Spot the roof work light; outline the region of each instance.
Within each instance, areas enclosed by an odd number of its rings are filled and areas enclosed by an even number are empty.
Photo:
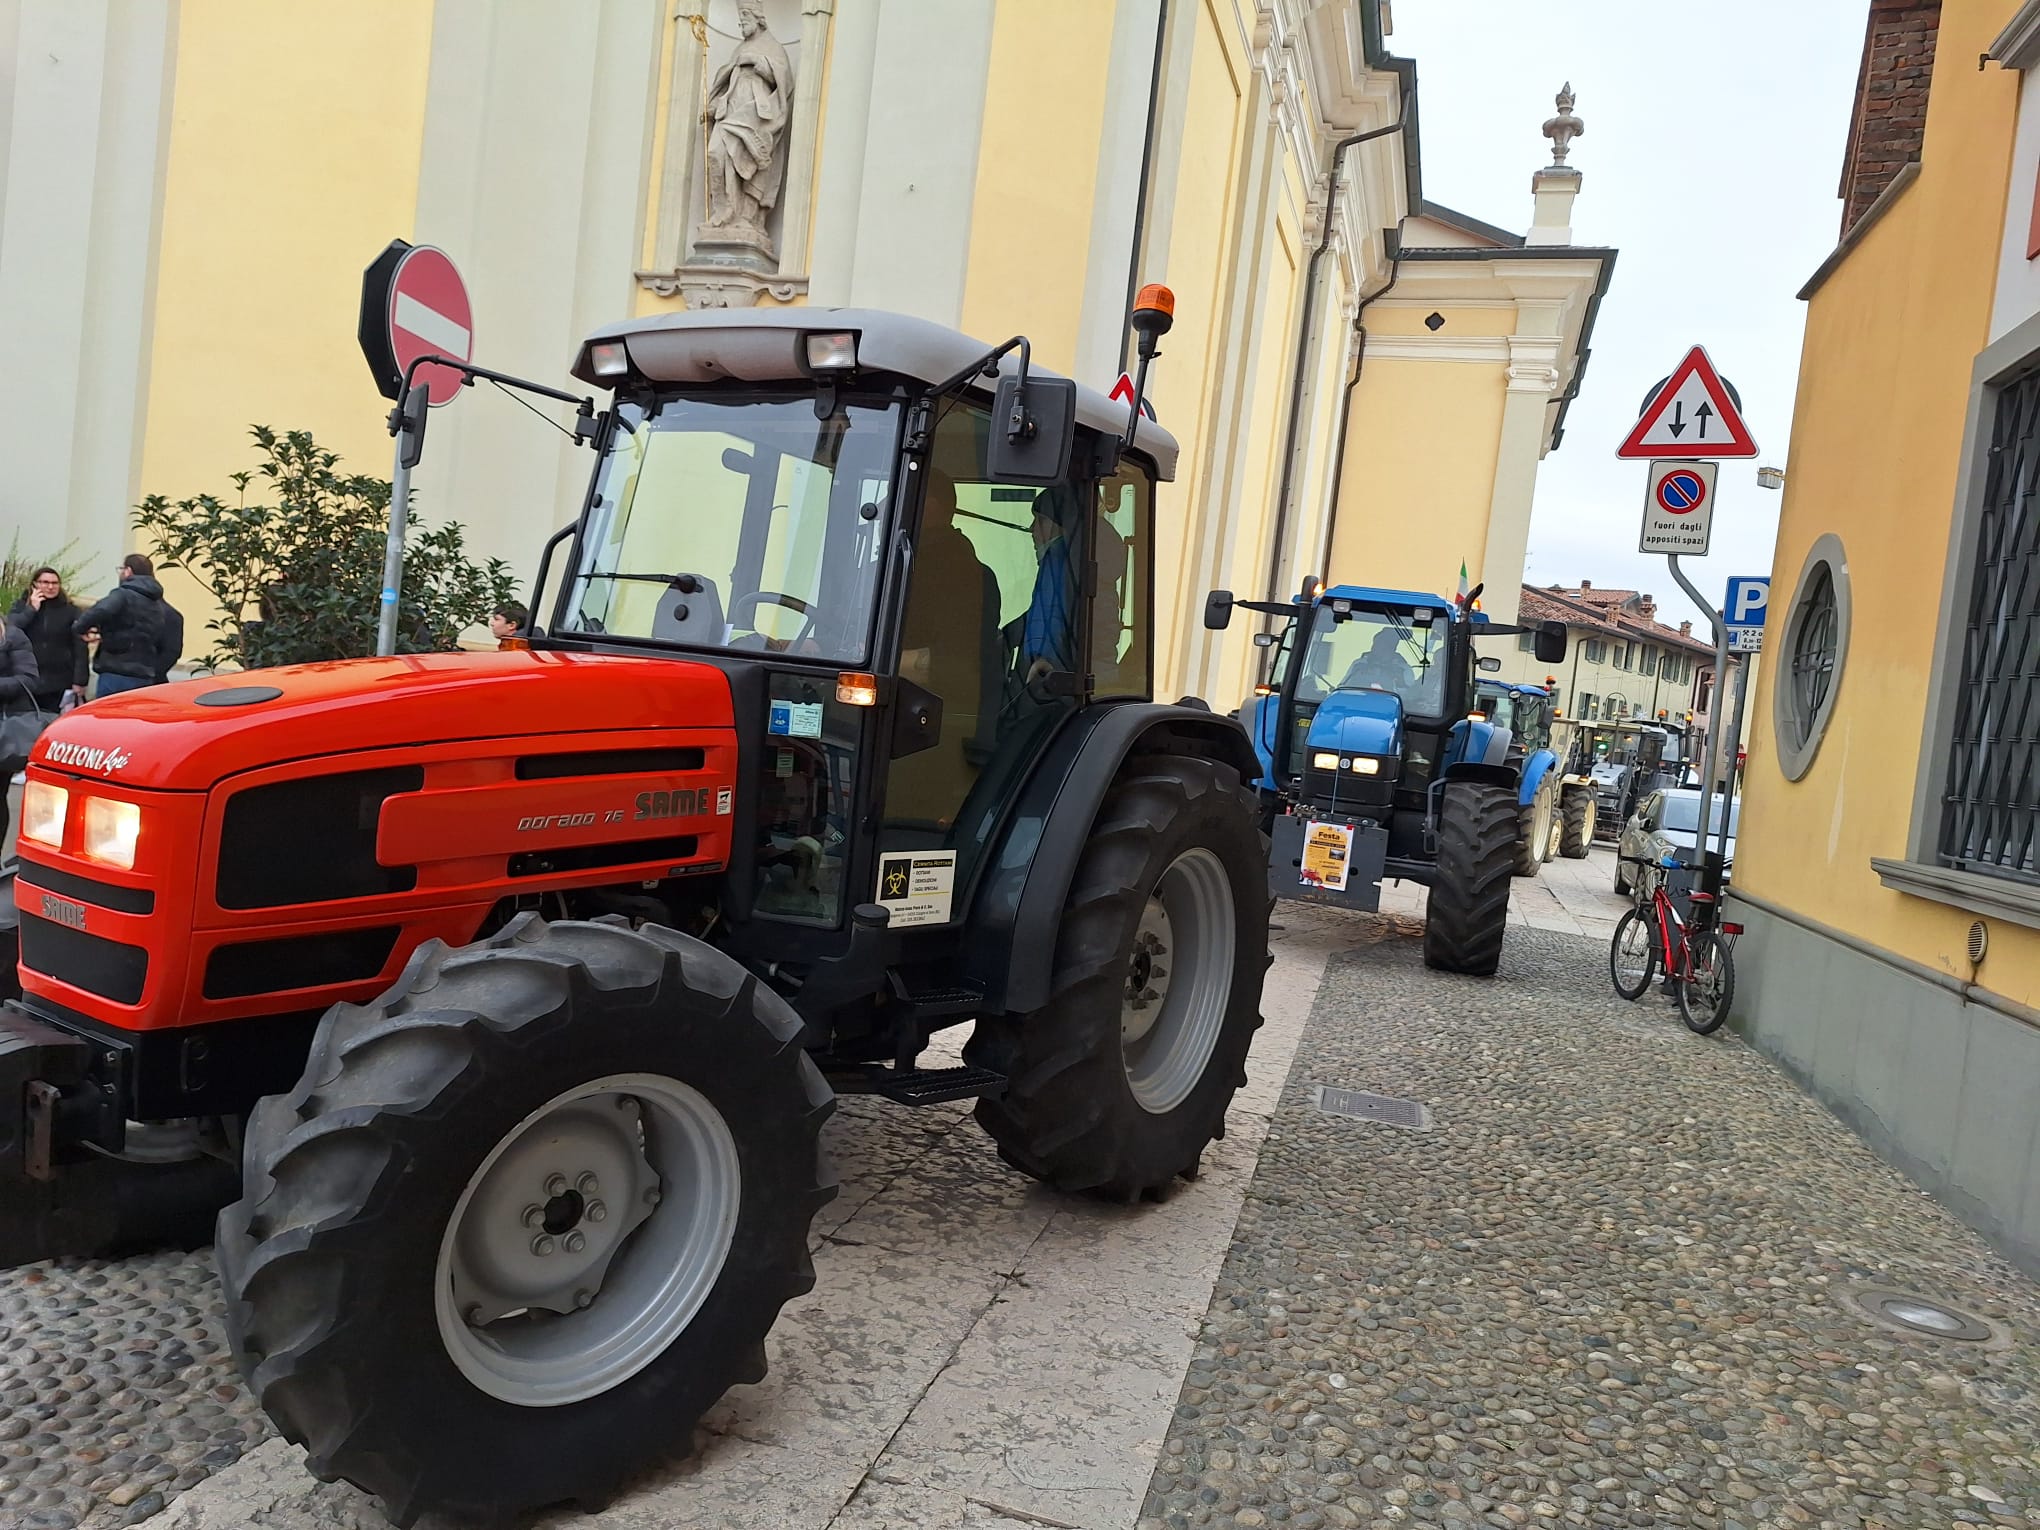
[[[627,375],[629,370],[629,359],[625,342],[620,339],[593,344],[589,350],[590,367],[595,375],[602,378],[615,378]]]

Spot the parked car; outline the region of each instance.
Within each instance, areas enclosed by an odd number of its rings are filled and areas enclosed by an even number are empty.
[[[1701,792],[1696,789],[1663,789],[1646,794],[1624,826],[1617,843],[1620,857],[1636,857],[1657,865],[1667,853],[1676,853],[1680,860],[1697,864],[1700,858],[1695,836],[1699,822]],[[1728,835],[1725,847],[1725,868],[1733,864],[1740,803],[1737,797],[1726,804]],[[1724,801],[1717,793],[1710,800],[1710,841],[1719,835],[1723,821]],[[1614,876],[1615,890],[1622,895],[1632,892],[1633,870],[1618,859]]]

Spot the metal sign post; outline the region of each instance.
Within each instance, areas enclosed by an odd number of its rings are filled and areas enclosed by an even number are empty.
[[[1736,777],[1736,763],[1740,750],[1749,670],[1752,660],[1746,657],[1737,661],[1734,707],[1727,737],[1727,746],[1723,760],[1724,772],[1722,825],[1718,838],[1717,853],[1719,859],[1726,862],[1728,841],[1731,837],[1731,816],[1738,798],[1738,783]]]
[[[1728,631],[1723,619],[1688,579],[1680,567],[1678,554],[1667,555],[1667,562],[1674,579],[1710,623],[1715,637],[1715,675],[1709,724],[1704,748],[1696,844],[1702,851],[1702,889],[1718,899],[1720,894],[1720,857],[1706,850],[1709,833],[1709,812],[1717,748],[1721,736],[1722,692],[1726,677],[1728,654]]]
[[[390,414],[390,431],[396,438],[391,487],[387,540],[381,590],[376,652],[379,657],[394,655],[407,521],[410,470],[420,458],[430,396],[425,388],[413,385]]]

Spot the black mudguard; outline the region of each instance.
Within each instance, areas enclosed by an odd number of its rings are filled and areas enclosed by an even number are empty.
[[[1247,733],[1236,719],[1193,706],[1125,701],[1083,708],[1061,729],[1032,774],[993,851],[973,903],[965,969],[973,983],[982,985],[988,1009],[1018,1014],[1036,1009],[1048,1001],[1055,938],[1078,861],[1106,794],[1124,761],[1137,751],[1174,753],[1212,759],[1235,767],[1244,786],[1259,776],[1260,767]]]

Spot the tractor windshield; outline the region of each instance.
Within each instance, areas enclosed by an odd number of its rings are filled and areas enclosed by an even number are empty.
[[[1430,622],[1419,626],[1412,614],[1380,612],[1357,608],[1342,614],[1329,603],[1322,603],[1312,618],[1311,638],[1302,657],[1294,696],[1299,707],[1311,710],[1334,690],[1374,688],[1393,692],[1401,698],[1405,712],[1414,717],[1439,717],[1445,710],[1446,682],[1445,646],[1448,623],[1442,611]]]
[[[767,650],[843,664],[866,662],[889,513],[899,422],[897,406],[844,402],[827,420],[816,419],[814,396],[745,394],[668,397],[650,409],[620,401],[581,548],[581,562],[567,591],[564,630],[742,650]]]

